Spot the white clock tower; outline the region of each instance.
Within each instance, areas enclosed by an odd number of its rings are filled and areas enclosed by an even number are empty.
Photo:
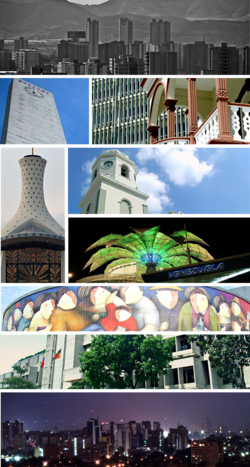
[[[150,196],[140,191],[139,191],[136,185],[136,180],[137,172],[134,162],[130,160],[128,156],[116,149],[112,149],[100,154],[92,166],[92,175],[90,187],[78,205],[81,209],[81,214],[148,214],[147,200]]]

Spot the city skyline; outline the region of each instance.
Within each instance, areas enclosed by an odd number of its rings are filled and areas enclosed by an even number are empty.
[[[85,426],[87,418],[98,418],[100,424],[112,421],[116,423],[126,423],[132,420],[139,422],[147,420],[160,422],[163,429],[167,419],[168,428],[177,427],[180,423],[190,429],[192,423],[202,422],[206,417],[210,418],[213,426],[226,425],[231,432],[245,429],[249,424],[248,412],[250,408],[249,394],[245,393],[234,393],[212,394],[196,392],[192,394],[177,394],[157,392],[157,395],[145,393],[114,392],[102,393],[57,393],[50,394],[38,391],[40,393],[18,393],[12,394],[3,392],[1,396],[2,402],[2,421],[19,419],[23,422],[25,430],[53,430],[56,425],[59,430],[80,429]]]

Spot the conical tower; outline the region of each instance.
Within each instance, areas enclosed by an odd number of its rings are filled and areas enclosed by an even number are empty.
[[[21,169],[22,183],[22,190],[20,203],[17,212],[1,230],[2,266],[2,271],[1,282],[60,282],[61,278],[61,273],[59,274],[58,267],[62,266],[62,252],[64,249],[64,230],[50,214],[45,203],[43,187],[44,183],[44,173],[47,161],[38,155],[34,155],[32,150],[32,155],[26,155],[18,161]],[[38,266],[47,265],[48,267],[39,268]],[[57,270],[56,276],[54,271]]]

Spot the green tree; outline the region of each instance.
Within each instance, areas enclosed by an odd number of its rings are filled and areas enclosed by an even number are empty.
[[[6,378],[1,384],[2,384],[2,390],[7,391],[35,391],[40,388],[40,386],[36,386],[30,381],[28,381],[22,378],[22,375],[27,372],[27,368],[22,368],[18,365],[15,365],[11,368],[20,376],[11,376],[10,378]]]
[[[155,385],[158,381],[158,375],[167,373],[170,368],[170,362],[173,360],[172,351],[174,344],[174,338],[170,338],[163,340],[161,335],[153,336],[140,335],[130,336],[116,335],[118,336],[103,335],[98,336],[94,336],[89,350],[79,354],[80,370],[83,374],[83,380],[73,383],[70,389],[77,389],[82,388],[86,385],[90,385],[95,389],[101,389],[108,385],[113,389],[118,389],[135,388],[139,383],[143,383],[151,378]]]
[[[208,336],[208,335],[203,336],[191,336],[189,340],[196,343],[200,347],[204,353],[208,353],[211,365],[216,369],[217,374],[221,377],[224,384],[229,384],[231,383],[234,388],[245,388],[245,385],[243,368],[250,365],[250,337],[245,335],[227,335],[223,336],[217,335]]]
[[[35,385],[30,381],[24,379],[21,377],[13,376],[8,378],[7,378],[1,383],[3,389],[40,389],[40,386],[37,386]]]

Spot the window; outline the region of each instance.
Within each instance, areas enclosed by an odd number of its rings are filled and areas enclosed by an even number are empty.
[[[86,210],[86,214],[90,214],[91,208],[91,203],[90,203],[87,208]]]
[[[188,341],[187,337],[184,337],[180,339],[180,350],[186,350],[191,348],[190,342],[189,344]]]
[[[194,381],[194,374],[193,367],[187,367],[183,369],[183,376],[184,384],[191,383],[195,382]]]
[[[123,214],[131,214],[131,203],[127,200],[123,199],[122,201],[121,199],[121,206],[120,213]]]
[[[128,167],[124,165],[121,167],[121,175],[127,178],[129,178],[128,176],[129,174]]]

